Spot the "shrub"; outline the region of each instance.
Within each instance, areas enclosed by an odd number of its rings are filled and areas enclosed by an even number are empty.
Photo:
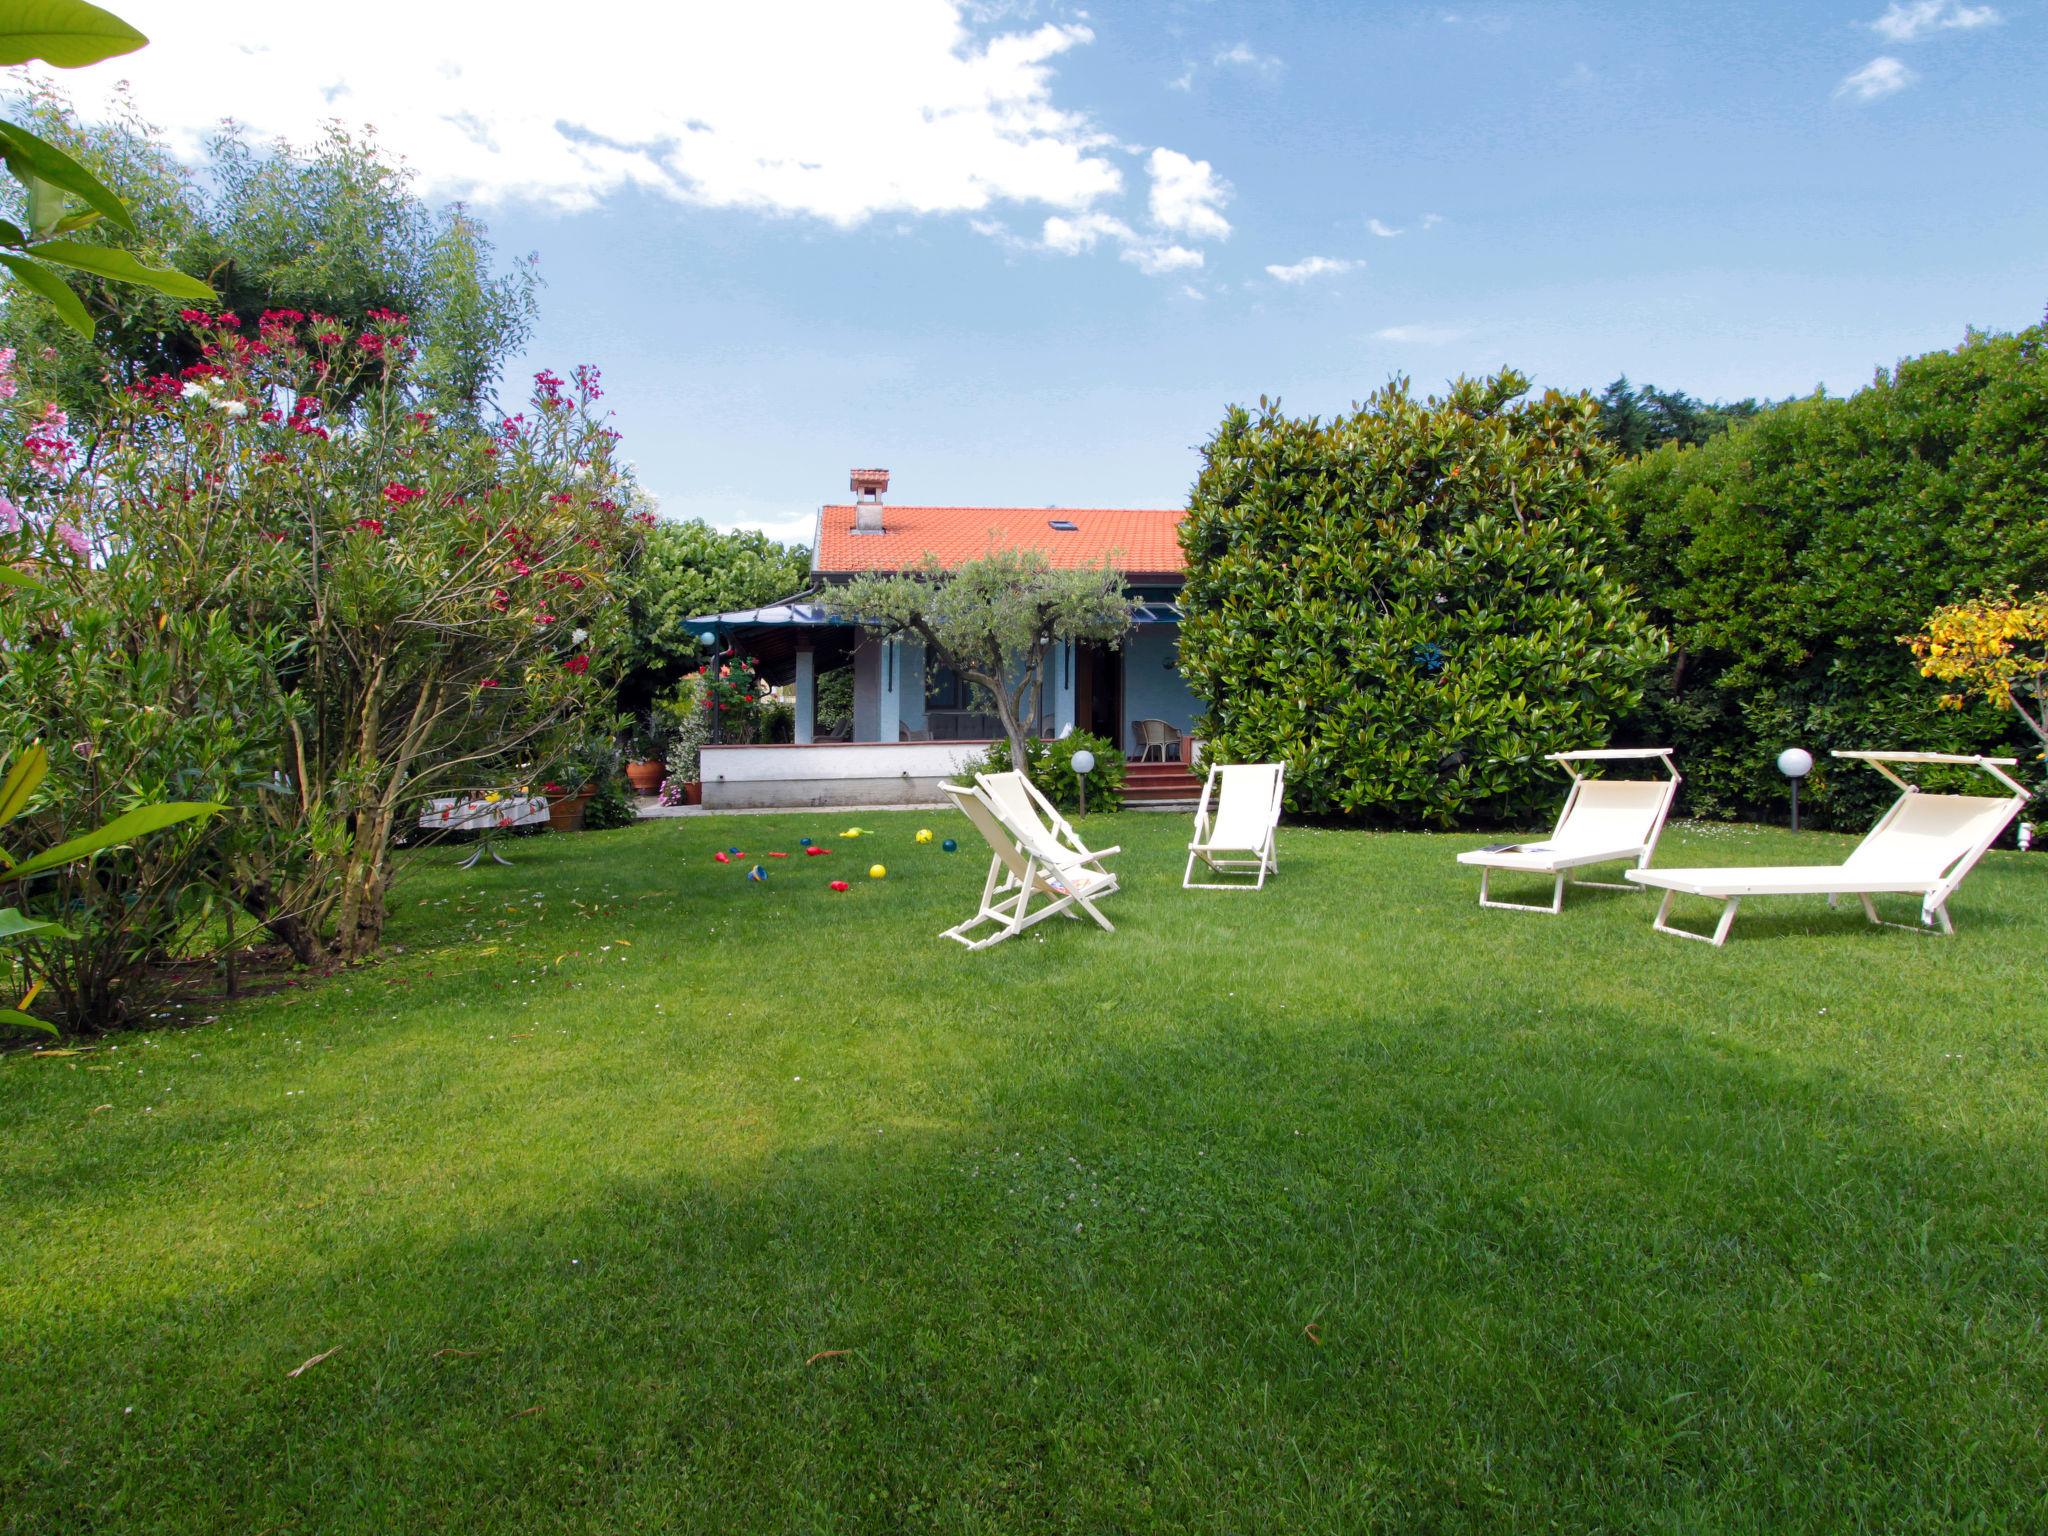
[[[1980,696],[1949,710],[1899,637],[1917,631],[1937,607],[2011,585],[2034,591],[2048,579],[2048,336],[2039,326],[2014,337],[1973,334],[1958,348],[1908,360],[1847,399],[1816,398],[1779,405],[1696,449],[1663,448],[1619,470],[1614,485],[1631,546],[1626,570],[1674,641],[1670,664],[1651,688],[1639,728],[1677,748],[1694,813],[1728,816],[1780,811],[1787,793],[1773,761],[1784,746],[1806,746],[1818,762],[1801,798],[1817,825],[1864,826],[1890,797],[1883,780],[1859,765],[1833,765],[1831,748],[1894,748],[2011,754],[2038,748],[2014,713]]]
[[[618,774],[609,774],[599,781],[592,797],[585,805],[583,816],[583,828],[589,831],[606,830],[636,824],[638,813],[624,781]]]
[[[1554,799],[1553,782],[1533,759],[1548,751],[1605,744],[1614,722],[1634,707],[1662,643],[1608,567],[1617,530],[1603,480],[1609,457],[1590,398],[1552,393],[1524,402],[1527,380],[1514,372],[1457,382],[1446,397],[1418,402],[1400,380],[1348,416],[1290,419],[1263,399],[1256,415],[1233,407],[1209,442],[1182,535],[1189,562],[1179,654],[1190,687],[1209,707],[1198,729],[1219,761],[1287,761],[1289,802],[1297,810],[1437,825],[1526,814]]]
[[[1088,777],[1088,803],[1090,810],[1108,812],[1122,809],[1126,767],[1122,755],[1109,740],[1083,731],[1055,739],[1027,738],[1026,777],[1062,812],[1077,812],[1079,805],[1079,782],[1071,764],[1074,753],[1085,748],[1095,753],[1096,765]],[[996,739],[979,755],[968,760],[949,782],[970,786],[976,773],[1001,773],[1011,771],[1011,754],[1008,740]]]

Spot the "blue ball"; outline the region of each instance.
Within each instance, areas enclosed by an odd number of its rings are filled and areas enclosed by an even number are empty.
[[[948,853],[958,852],[958,845],[955,839],[948,838],[942,841],[942,850]]]
[[[812,846],[812,839],[807,837],[803,837],[798,840],[800,846],[807,847]]]

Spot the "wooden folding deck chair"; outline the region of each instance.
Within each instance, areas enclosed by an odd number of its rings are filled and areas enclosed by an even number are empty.
[[[1269,874],[1277,872],[1276,834],[1284,799],[1284,763],[1212,765],[1197,810],[1184,878],[1184,889],[1259,890]],[[1253,881],[1193,881],[1197,859],[1218,875],[1254,875]]]
[[[1102,863],[1117,847],[1096,851],[1061,843],[1049,835],[1035,813],[1019,820],[989,792],[988,779],[1009,776],[986,776],[973,787],[943,784],[939,787],[970,820],[991,849],[992,857],[977,913],[943,934],[974,951],[992,946],[1053,915],[1077,916],[1071,909],[1077,906],[1108,932],[1115,928],[1094,903],[1118,888],[1116,877]],[[986,924],[997,925],[987,936],[975,938],[974,931]]]

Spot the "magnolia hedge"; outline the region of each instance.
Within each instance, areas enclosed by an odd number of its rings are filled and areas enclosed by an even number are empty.
[[[1418,399],[1398,381],[1349,414],[1328,420],[1285,416],[1275,402],[1231,410],[1208,445],[1182,536],[1189,563],[1180,651],[1184,675],[1210,708],[1201,729],[1222,761],[1287,760],[1293,810],[1435,826],[1526,817],[1555,802],[1559,781],[1536,757],[1565,746],[1601,743],[1640,702],[1644,682],[1663,655],[1663,642],[1612,569],[1617,526],[1604,481],[1610,458],[1591,399],[1554,393],[1527,399],[1528,380],[1513,372],[1456,383],[1444,398]]]

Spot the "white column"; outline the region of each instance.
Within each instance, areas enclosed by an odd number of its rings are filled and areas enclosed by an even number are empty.
[[[900,737],[903,659],[901,642],[891,638],[883,643],[880,654],[880,672],[878,694],[878,717],[876,741],[896,742]]]
[[[795,672],[794,741],[798,744],[811,744],[814,739],[816,702],[815,689],[814,652],[809,646],[797,649],[795,657]]]
[[[1052,734],[1057,738],[1076,723],[1076,675],[1077,657],[1074,645],[1069,641],[1056,647],[1047,654],[1046,664],[1053,674],[1048,680],[1052,695]]]

